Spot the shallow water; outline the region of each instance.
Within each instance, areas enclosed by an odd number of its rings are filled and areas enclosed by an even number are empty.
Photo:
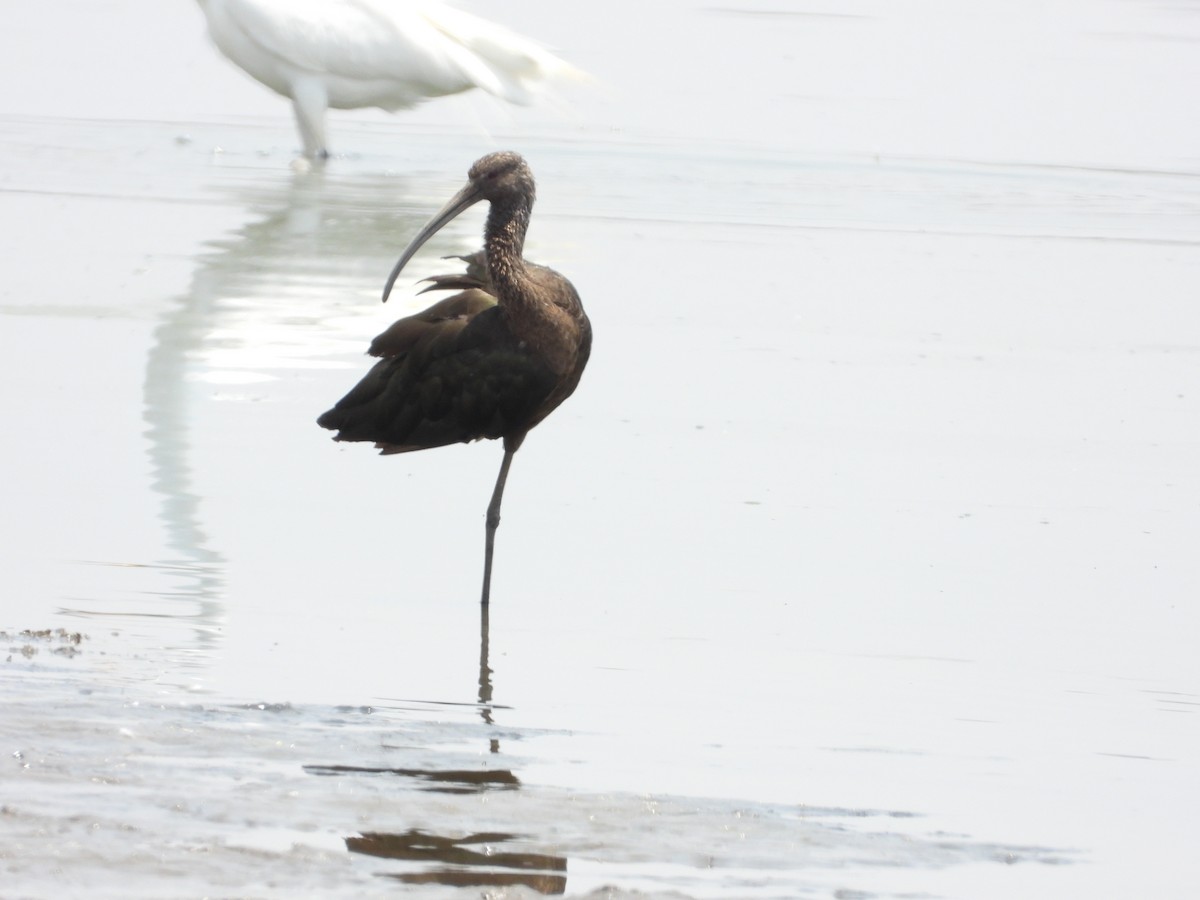
[[[1196,292],[1200,271],[1200,187],[1195,120],[1200,4],[986,4],[967,16],[933,3],[713,7],[684,3],[563,14],[535,0],[487,13],[550,43],[601,81],[566,93],[571,109],[497,110],[482,100],[448,100],[396,118],[366,111],[331,116],[335,157],[323,171],[294,171],[295,135],[285,105],[232,69],[205,42],[198,10],[129,1],[62,6],[79,26],[45,53],[49,12],[28,11],[0,40],[9,96],[0,119],[6,267],[0,310],[5,411],[0,611],[0,850],[7,896],[567,896],[828,897],[1192,896],[1200,886],[1190,835],[1200,780],[1200,670],[1195,661],[1200,419]],[[399,248],[458,185],[472,159],[499,145],[522,150],[540,179],[528,254],[573,279],[596,327],[596,350],[579,392],[532,435],[513,464],[488,621],[480,622],[481,519],[501,453],[492,443],[380,460],[363,446],[335,445],[312,421],[364,371],[366,342],[396,317],[423,305],[412,285],[478,243],[481,213],[454,224],[417,257],[385,308],[377,294]],[[663,34],[692,50],[660,72]]]

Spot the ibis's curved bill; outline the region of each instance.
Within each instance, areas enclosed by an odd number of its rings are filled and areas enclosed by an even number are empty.
[[[484,199],[484,194],[480,187],[472,181],[466,185],[421,229],[401,255],[388,277],[383,290],[382,301],[387,302],[395,282],[405,266],[422,246],[435,234],[451,221],[474,204]]]

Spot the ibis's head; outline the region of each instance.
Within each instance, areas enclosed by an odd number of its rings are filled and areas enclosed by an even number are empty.
[[[532,172],[523,157],[513,151],[502,151],[489,154],[476,161],[469,170],[467,183],[416,235],[402,254],[388,277],[383,293],[385,303],[396,280],[406,264],[432,236],[469,207],[482,200],[501,205],[513,205],[521,203],[531,206],[535,195],[535,186]]]

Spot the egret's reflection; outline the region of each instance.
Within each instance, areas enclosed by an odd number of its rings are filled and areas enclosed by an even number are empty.
[[[224,557],[211,547],[200,516],[200,496],[195,492],[188,455],[190,439],[187,418],[187,375],[190,349],[200,345],[212,316],[212,295],[195,289],[188,297],[176,301],[157,326],[147,358],[144,386],[144,419],[146,426],[147,451],[151,469],[151,488],[160,498],[160,517],[166,528],[166,545],[174,556],[158,561],[178,582],[168,597],[195,601],[198,607],[194,613],[197,639],[202,645],[214,640],[222,615],[219,599],[223,586]]]
[[[303,173],[250,173],[257,181],[232,180],[213,188],[222,205],[246,209],[247,223],[230,234],[213,240],[196,266],[188,293],[169,304],[154,332],[146,366],[144,409],[152,489],[158,496],[169,556],[158,563],[177,585],[163,596],[196,604],[168,614],[189,620],[201,645],[214,641],[225,615],[227,552],[205,524],[205,486],[220,474],[196,469],[197,420],[205,394],[198,384],[233,386],[271,381],[280,369],[326,364],[330,351],[328,329],[315,330],[309,325],[335,313],[352,319],[358,311],[346,298],[375,296],[398,248],[424,220],[432,200],[409,199],[413,188],[407,179],[387,175],[337,176],[319,170]],[[357,343],[370,327],[362,327],[354,335]]]

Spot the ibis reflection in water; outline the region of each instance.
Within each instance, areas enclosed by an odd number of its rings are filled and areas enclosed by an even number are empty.
[[[429,238],[467,208],[484,199],[490,203],[483,250],[467,258],[466,273],[434,277],[432,289],[462,289],[424,311],[397,321],[373,341],[367,353],[382,358],[336,406],[317,419],[320,426],[337,431],[335,440],[372,442],[386,455],[486,439],[503,439],[504,457],[487,512],[482,604],[489,602],[494,540],[499,521],[502,495],[512,459],[528,433],[574,392],[589,357],[592,337],[591,327],[575,288],[561,274],[523,259],[523,245],[535,196],[534,176],[523,158],[514,152],[499,152],[481,158],[471,167],[468,183],[416,235],[391,272],[383,294],[385,302],[402,268]]]
[[[197,0],[206,17],[211,38],[223,54],[261,83],[292,101],[306,157],[328,157],[324,115],[328,107],[343,109],[378,107],[391,112],[411,108],[426,99],[459,93],[476,88],[513,103],[528,104],[539,86],[553,77],[577,73],[568,65],[532,41],[502,27],[441,4],[424,0]]]

